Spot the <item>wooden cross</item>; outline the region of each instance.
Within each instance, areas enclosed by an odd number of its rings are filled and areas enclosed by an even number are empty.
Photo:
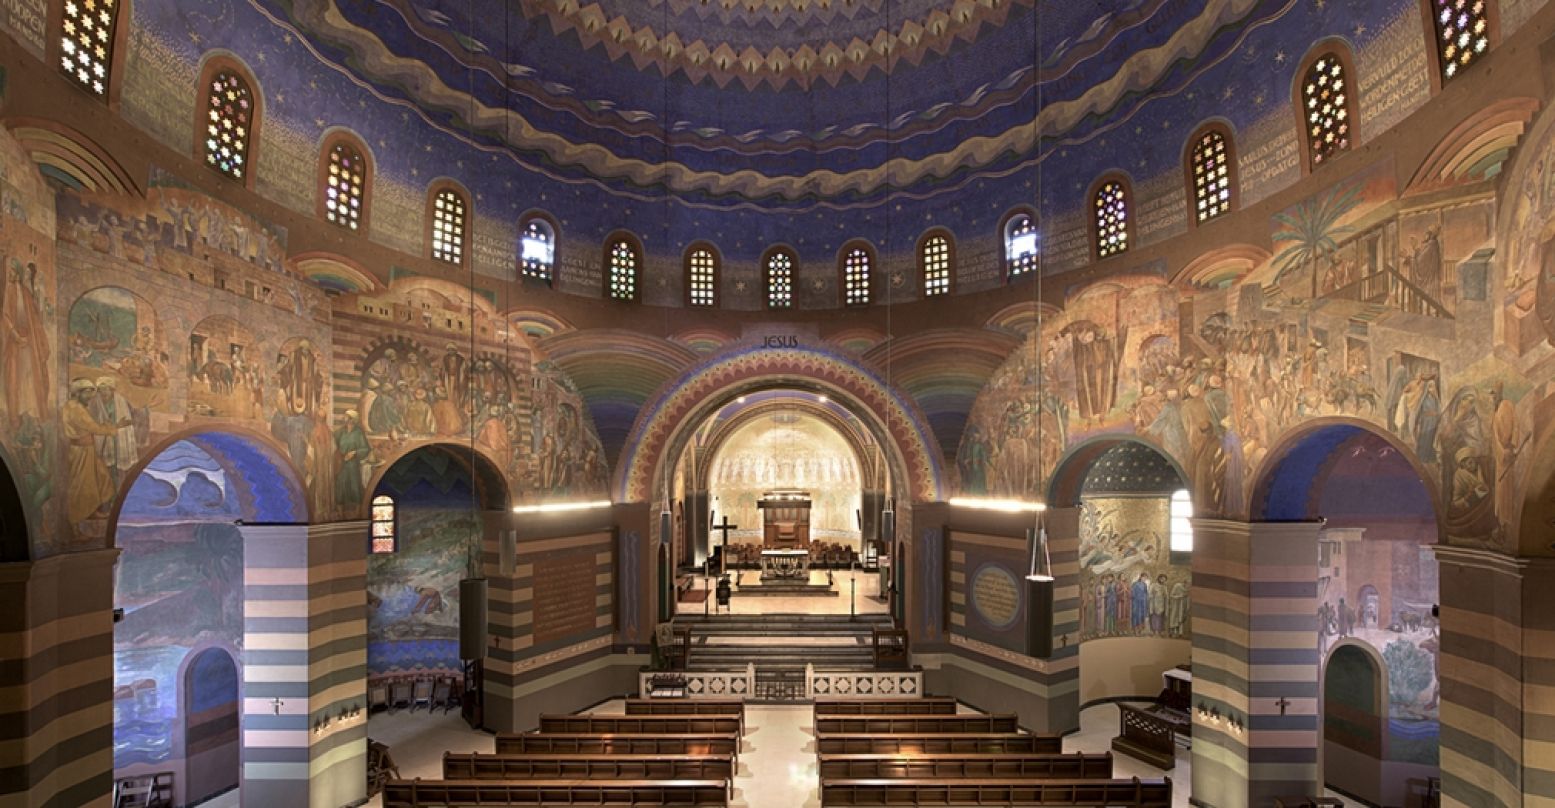
[[[1280,699],[1275,702],[1280,709],[1280,714],[1284,716],[1288,707],[1292,704],[1289,700],[1282,696]]]
[[[271,702],[274,710],[274,714],[278,716],[284,703],[282,699],[277,696]]]
[[[726,514],[722,518],[722,524],[715,524],[709,529],[721,532],[721,536],[720,547],[724,550],[718,555],[720,556],[721,566],[727,566],[727,561],[726,557],[728,537],[731,531],[738,529],[738,525],[731,525]],[[720,575],[724,572],[721,568]]]

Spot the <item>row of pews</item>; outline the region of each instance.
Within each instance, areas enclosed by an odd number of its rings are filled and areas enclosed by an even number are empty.
[[[384,788],[384,808],[438,808],[474,806],[728,806],[745,725],[742,701],[671,701],[628,698],[623,715],[542,715],[537,732],[498,735],[494,753],[445,753],[442,780],[389,780]]]
[[[1022,733],[1013,714],[961,714],[954,698],[925,697],[894,700],[817,700],[813,711],[822,806],[966,805],[1079,806],[1136,806],[1140,808],[1168,808],[1173,800],[1170,780],[1112,779],[1112,754],[1064,754],[1060,737]]]

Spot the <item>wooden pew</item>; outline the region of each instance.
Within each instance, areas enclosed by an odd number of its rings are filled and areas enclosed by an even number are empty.
[[[719,715],[540,715],[539,732],[544,733],[603,733],[645,735],[684,734],[730,734],[738,737],[741,731],[741,721],[739,717]]]
[[[713,755],[738,757],[740,742],[738,736],[731,734],[681,734],[654,736],[588,733],[545,734],[529,733],[525,734],[501,734],[496,739],[495,750],[496,754],[584,754]]]
[[[1019,733],[934,733],[930,734],[852,734],[818,735],[816,742],[818,754],[884,754],[891,755],[914,754],[1058,754],[1062,753],[1062,739],[1057,736],[1042,736]]]
[[[815,699],[814,714],[818,716],[847,715],[957,715],[958,705],[955,699],[947,697],[923,697],[914,698],[867,700],[831,699]]]
[[[434,780],[390,780],[384,787],[383,808],[411,808],[485,806],[568,806],[572,805],[687,806],[728,806],[728,796],[724,782],[715,780],[683,780],[661,781],[639,780],[546,780],[524,781]]]
[[[618,780],[732,780],[735,770],[732,755],[696,755],[508,754],[444,753],[442,773],[444,780],[532,780],[536,779],[579,780],[613,779]]]
[[[1133,808],[1169,808],[1172,801],[1171,780],[997,780],[869,779],[823,778],[821,782],[821,806],[871,806],[892,805],[939,806],[958,805],[1047,806],[1129,806]]]
[[[679,715],[697,715],[732,716],[740,719],[740,728],[743,735],[744,727],[744,702],[737,700],[690,700],[635,698],[627,698],[625,705],[625,714],[630,716]]]
[[[851,734],[888,733],[911,734],[942,733],[1007,733],[1019,731],[1018,716],[1011,714],[970,714],[966,715],[898,715],[816,716],[814,720],[816,734]]]
[[[1110,753],[1092,754],[953,754],[903,755],[897,754],[821,755],[819,759],[819,777],[837,779],[1030,779],[1037,778],[1071,780],[1112,778],[1112,757]]]

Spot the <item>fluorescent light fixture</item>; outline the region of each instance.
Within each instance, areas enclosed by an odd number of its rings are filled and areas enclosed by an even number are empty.
[[[550,513],[575,511],[607,508],[611,506],[612,502],[608,500],[599,500],[597,501],[567,502],[548,503],[529,505],[514,506],[512,510],[516,514]]]
[[[996,499],[957,497],[949,499],[949,504],[955,507],[983,510],[989,510],[1013,513],[1028,512],[1041,512],[1047,510],[1044,502],[1031,502],[1009,499]]]
[[[1026,576],[1026,580],[1037,582],[1051,582],[1056,580],[1052,575],[1046,575],[1032,574]]]
[[[1034,231],[1012,237],[1009,242],[1009,250],[1012,256],[1018,258],[1032,255],[1037,253],[1037,235]]]
[[[554,254],[554,245],[548,240],[527,236],[521,239],[521,255],[523,260],[531,260],[548,264],[552,261]]]

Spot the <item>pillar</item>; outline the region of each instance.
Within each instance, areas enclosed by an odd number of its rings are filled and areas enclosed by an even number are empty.
[[[41,560],[0,564],[0,602],[12,607],[0,612],[0,755],[0,805],[39,808],[46,806],[110,806],[113,783],[113,566],[119,551],[107,549],[54,556]]]
[[[244,525],[243,771],[242,792],[245,804],[307,806],[325,808],[351,804],[365,798],[366,669],[365,557],[368,527],[366,521],[314,525]]]
[[[1224,808],[1271,805],[1275,797],[1319,794],[1318,743],[1317,537],[1321,523],[1249,523],[1212,519],[1195,519],[1191,616],[1193,641],[1194,705],[1192,792],[1194,804]]]
[[[1447,806],[1514,806],[1524,804],[1524,785],[1530,806],[1555,798],[1549,774],[1555,763],[1555,699],[1543,697],[1543,715],[1525,715],[1525,704],[1538,712],[1541,693],[1555,689],[1555,643],[1543,638],[1555,638],[1555,594],[1541,586],[1524,587],[1529,561],[1488,551],[1437,545],[1434,549],[1440,566],[1439,656],[1442,805]],[[1555,569],[1550,562],[1538,562],[1546,581]],[[1524,761],[1528,764],[1527,783],[1522,782]]]

